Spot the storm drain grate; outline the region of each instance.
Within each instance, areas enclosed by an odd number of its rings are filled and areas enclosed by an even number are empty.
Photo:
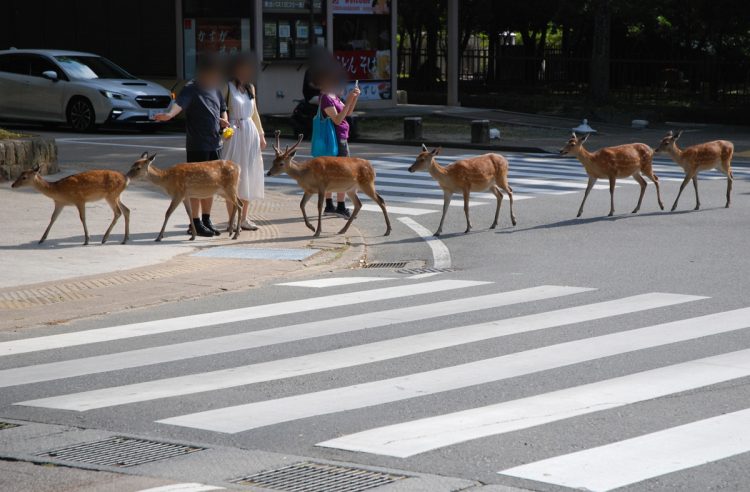
[[[0,421],[0,430],[2,430],[18,427],[20,425],[7,422]]]
[[[363,268],[383,268],[381,269],[389,268],[396,269],[400,268],[404,268],[408,262],[382,262],[380,263],[374,263],[366,264]]]
[[[448,273],[456,271],[451,268],[443,268],[427,267],[422,268],[411,268],[401,269],[396,272],[400,274],[414,275],[432,273]]]
[[[232,480],[233,483],[261,487],[280,492],[358,492],[389,484],[409,477],[350,467],[311,462],[301,462],[277,469],[265,471],[239,479]]]
[[[196,447],[170,443],[123,437],[113,437],[106,440],[84,443],[38,454],[37,456],[49,457],[61,460],[105,466],[122,467],[129,467],[187,454],[205,449]]]

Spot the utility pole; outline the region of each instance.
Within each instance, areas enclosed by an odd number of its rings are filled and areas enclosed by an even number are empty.
[[[448,0],[447,19],[447,47],[448,51],[447,66],[447,104],[450,106],[459,106],[459,92],[458,88],[459,80],[459,0]]]

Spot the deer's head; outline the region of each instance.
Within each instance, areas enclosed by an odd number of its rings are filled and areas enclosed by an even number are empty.
[[[654,150],[654,152],[659,152],[668,151],[674,148],[677,141],[681,136],[684,131],[680,130],[675,133],[670,130],[665,137],[661,141],[658,146]]]
[[[436,157],[441,152],[442,148],[438,147],[431,151],[423,144],[420,152],[416,158],[414,164],[411,165],[408,170],[412,173],[423,170],[427,169],[431,163],[434,157]]]
[[[587,140],[590,134],[586,134],[582,137],[578,137],[574,132],[571,136],[567,143],[560,151],[560,155],[566,155],[571,154],[575,155],[579,153],[583,145]]]
[[[37,164],[33,169],[24,171],[19,176],[12,185],[12,188],[17,188],[31,185],[36,177],[39,175],[40,168]]]
[[[148,167],[152,164],[156,157],[156,154],[149,156],[148,152],[144,152],[137,161],[136,160],[127,173],[126,176],[131,179],[135,179],[143,177],[147,173]]]
[[[267,173],[267,176],[276,176],[288,171],[296,154],[296,149],[302,141],[305,135],[300,134],[296,143],[290,148],[288,145],[282,152],[280,141],[280,131],[275,131],[275,138],[276,142],[273,146],[275,153],[275,157],[272,166]]]

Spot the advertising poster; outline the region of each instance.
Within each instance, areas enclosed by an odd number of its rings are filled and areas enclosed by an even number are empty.
[[[228,19],[224,20],[206,19],[195,19],[195,48],[197,53],[208,52],[228,53],[231,54],[241,51],[242,47],[242,31],[240,19]]]

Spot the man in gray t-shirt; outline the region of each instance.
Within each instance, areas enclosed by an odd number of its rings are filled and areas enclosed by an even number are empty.
[[[223,128],[229,126],[226,103],[221,93],[222,72],[220,62],[214,57],[205,55],[198,58],[197,77],[183,88],[168,112],[156,115],[156,121],[168,121],[181,112],[185,112],[187,162],[205,162],[219,159],[222,142],[221,132]],[[209,237],[221,234],[211,223],[210,215],[213,199],[191,199],[192,219],[199,236]]]

